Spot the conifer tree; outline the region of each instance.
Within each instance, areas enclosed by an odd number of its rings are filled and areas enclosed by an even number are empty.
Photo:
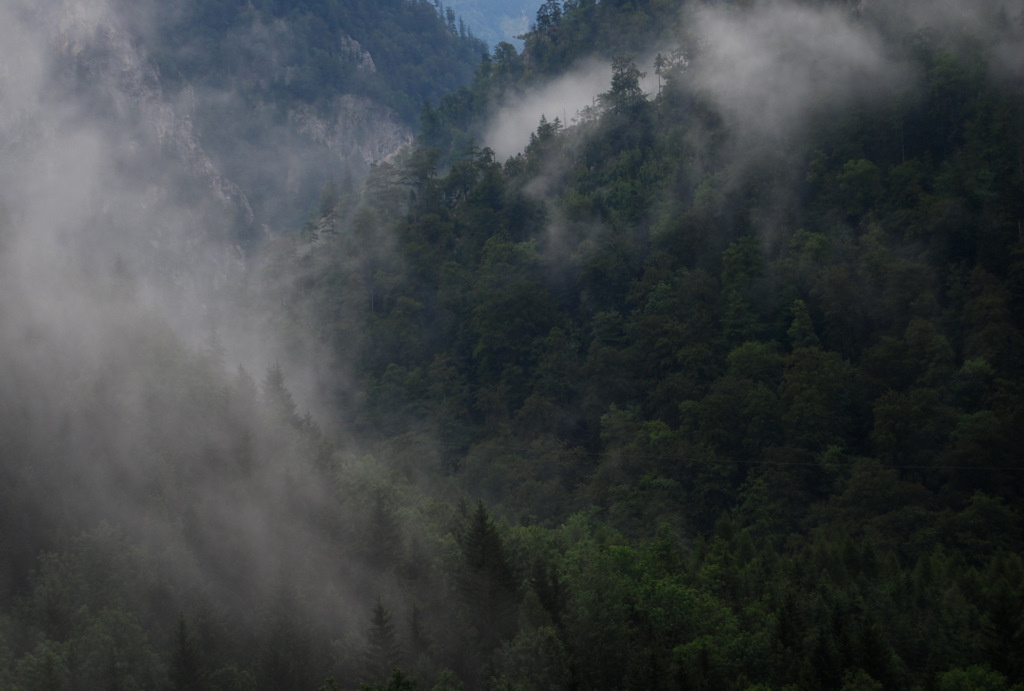
[[[819,347],[820,343],[814,329],[812,320],[806,303],[800,299],[796,299],[791,306],[792,322],[787,334],[793,349]]]
[[[286,385],[282,369],[276,361],[268,370],[263,382],[263,395],[265,403],[272,413],[280,420],[297,426],[301,423],[293,397]]]
[[[364,677],[374,683],[385,682],[399,666],[401,662],[402,653],[401,648],[397,639],[391,613],[382,603],[378,597],[371,619],[371,627],[367,633],[368,643],[364,658]]]
[[[514,624],[514,607],[517,595],[516,577],[502,540],[482,501],[480,501],[468,520],[468,524],[460,539],[463,555],[463,565],[457,581],[459,592],[477,630],[480,652],[486,654],[495,648],[502,640],[511,635]]]
[[[196,691],[202,688],[201,683],[201,664],[199,648],[195,636],[188,628],[184,615],[179,614],[175,637],[173,656],[171,662],[170,675],[173,688],[177,691]]]

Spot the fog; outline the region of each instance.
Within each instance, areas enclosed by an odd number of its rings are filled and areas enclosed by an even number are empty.
[[[685,57],[669,88],[681,90],[711,107],[722,118],[729,133],[729,173],[699,170],[703,149],[711,144],[702,138],[700,128],[691,128],[686,147],[679,155],[694,160],[696,180],[713,173],[722,193],[743,182],[745,172],[770,159],[777,170],[775,198],[759,220],[767,229],[796,199],[793,191],[800,180],[801,143],[813,121],[853,107],[872,109],[914,93],[918,77],[887,39],[886,28],[899,19],[892,14],[869,22],[863,13],[841,4],[814,5],[778,0],[766,0],[740,10],[728,4],[690,3],[681,10],[680,25],[685,33],[679,44],[654,47],[649,54],[633,56],[645,79],[640,85],[650,101],[662,86],[654,72],[654,53],[670,54],[675,48]],[[585,120],[588,108],[599,109],[598,96],[610,89],[611,71],[608,61],[591,58],[581,62],[568,72],[527,92],[509,97],[489,120],[482,139],[502,160],[524,150],[542,115],[570,126]],[[552,160],[527,189],[541,200],[557,189],[561,165]],[[554,249],[558,247],[565,232],[557,208],[551,206],[548,236]]]
[[[712,103],[730,127],[738,150],[755,151],[765,146],[786,146],[806,134],[809,120],[853,107],[881,108],[893,98],[912,97],[921,80],[905,57],[908,47],[892,39],[896,36],[956,35],[964,51],[985,47],[993,54],[992,66],[1009,79],[1020,79],[1024,55],[1019,39],[1019,25],[1024,12],[1024,4],[1018,0],[989,0],[974,3],[917,1],[814,4],[777,0],[762,0],[740,9],[721,3],[689,3],[682,11],[680,23],[687,37],[681,45],[660,47],[665,54],[678,46],[690,59],[677,85]],[[483,139],[501,159],[523,151],[541,116],[570,125],[610,86],[610,67],[606,60],[588,59],[551,81],[509,98],[489,120]],[[642,86],[650,98],[656,90],[652,52],[634,58],[647,77]]]
[[[908,87],[910,75],[904,63],[890,55],[881,35],[873,28],[858,21],[844,6],[811,7],[785,2],[762,2],[749,11],[739,14],[715,7],[698,10],[693,16],[702,45],[691,83],[696,91],[714,102],[733,127],[748,141],[763,137],[782,138],[799,135],[811,116],[848,107],[856,100],[883,101],[899,89]]]
[[[595,60],[576,67],[565,74],[525,94],[514,94],[498,107],[496,114],[490,119],[482,138],[485,145],[494,151],[500,161],[524,150],[530,139],[530,135],[535,132],[542,116],[552,123],[556,118],[565,126],[579,120],[584,109],[595,105],[597,96],[608,89],[611,76],[611,65]]]
[[[266,612],[251,609],[280,591],[317,593],[316,607],[295,606],[316,622],[332,621],[330,636],[360,635],[374,595],[383,588],[365,567],[351,517],[372,501],[372,478],[381,471],[369,460],[331,485],[308,465],[317,452],[327,468],[339,468],[347,461],[324,438],[322,450],[310,449],[309,424],[338,434],[345,421],[316,420],[324,409],[317,394],[341,383],[328,381],[332,371],[313,343],[294,335],[286,345],[245,287],[258,279],[257,260],[239,245],[238,230],[253,221],[244,193],[222,173],[194,136],[188,105],[162,92],[157,73],[110,6],[98,0],[6,1],[0,4],[0,405],[3,457],[5,551],[11,566],[0,575],[0,593],[22,588],[40,550],[67,549],[62,537],[112,529],[142,547],[177,593],[157,611],[169,626],[178,614],[211,602],[239,613],[257,627]],[[276,362],[296,404],[289,423],[273,416],[275,390],[264,377]],[[344,509],[334,508],[340,486],[354,501]],[[145,21],[145,13],[134,13],[132,23]]]
[[[499,161],[524,151],[543,116],[550,123],[557,118],[562,126],[570,127],[596,116],[599,95],[609,91],[612,73],[610,62],[588,58],[563,74],[524,93],[509,94],[496,106],[495,112],[488,120],[482,136],[483,143],[494,151]],[[657,79],[649,65],[653,62],[653,54],[635,57],[644,75],[641,86],[647,95],[657,91]]]
[[[236,89],[178,84],[172,91],[135,37],[150,35],[155,15],[143,4],[129,10],[98,0],[3,0],[0,4],[0,442],[8,453],[0,472],[9,504],[0,518],[33,517],[23,541],[6,545],[19,572],[0,575],[0,592],[22,588],[40,550],[63,550],[62,535],[116,526],[149,553],[177,589],[159,612],[171,620],[179,611],[216,601],[255,624],[266,612],[248,612],[253,603],[287,590],[297,593],[292,613],[322,624],[341,645],[362,633],[373,598],[400,581],[381,579],[371,554],[393,545],[369,544],[365,529],[376,491],[392,479],[384,463],[345,446],[348,421],[337,407],[338,393],[354,389],[345,369],[301,324],[282,321],[282,305],[256,246],[296,216],[295,204],[336,174],[358,173],[410,138],[393,114],[350,96],[331,104],[333,120],[299,107],[276,119],[265,113],[252,114],[261,131],[218,138],[212,122],[222,115],[224,132],[252,122],[232,120],[248,107]],[[778,206],[792,202],[800,141],[812,120],[841,109],[882,107],[889,98],[912,98],[921,80],[886,36],[896,23],[937,31],[967,30],[989,42],[1003,77],[1019,80],[1024,59],[1018,34],[1000,28],[999,17],[1021,16],[1021,2],[862,3],[856,8],[764,1],[741,13],[720,4],[695,7],[684,20],[699,45],[685,47],[694,58],[674,85],[709,103],[729,125],[731,161],[738,172],[769,150],[788,165],[775,181]],[[542,116],[572,127],[609,87],[612,70],[604,61],[586,60],[565,75],[498,105],[481,138],[502,160],[524,151]],[[574,251],[563,220],[553,209],[548,230],[551,254],[561,262]],[[561,168],[555,164],[540,171],[525,191],[540,200],[555,197]],[[649,99],[657,93],[651,55],[637,57]],[[237,41],[270,42],[273,28],[255,25]],[[687,141],[687,151],[699,176],[699,141]],[[282,374],[287,391],[275,388],[274,373]],[[758,222],[768,229],[776,216],[768,212]],[[603,232],[597,227],[571,230],[582,235]]]
[[[696,122],[689,126],[677,154],[686,162],[692,193],[721,201],[733,194],[745,194],[752,180],[759,191],[756,212],[740,222],[757,228],[766,247],[771,247],[794,216],[807,183],[808,144],[839,114],[857,111],[896,130],[901,124],[885,115],[899,108],[907,109],[924,95],[925,76],[914,56],[915,44],[937,40],[969,61],[979,56],[1008,88],[1019,89],[1024,73],[1024,3],[1019,0],[987,0],[976,2],[901,0],[897,2],[817,3],[782,0],[763,0],[745,3],[681,2],[678,44],[653,46],[649,54],[633,56],[638,67],[647,75],[642,87],[649,100],[654,100],[660,88],[672,89],[675,96],[698,103],[721,120],[708,131]],[[589,56],[555,79],[508,97],[488,120],[482,139],[503,160],[524,151],[542,116],[569,126],[564,135],[570,142],[562,159],[546,158],[524,190],[547,206],[546,246],[555,271],[574,252],[585,252],[589,244],[579,238],[598,238],[605,230],[599,222],[567,224],[558,196],[564,177],[587,137],[588,129],[570,127],[587,119],[588,108],[599,106],[598,95],[610,90],[610,61]],[[668,80],[656,81],[653,64],[655,52],[685,56]],[[673,209],[680,203],[674,192],[654,205],[656,210]],[[705,168],[705,161],[716,161],[716,169]]]

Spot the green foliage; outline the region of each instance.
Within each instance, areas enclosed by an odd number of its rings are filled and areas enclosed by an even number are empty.
[[[458,573],[456,584],[459,595],[468,605],[469,611],[474,613],[474,626],[477,638],[475,645],[484,653],[490,652],[503,639],[509,636],[513,624],[511,617],[519,589],[513,566],[506,553],[503,541],[482,502],[478,502],[461,533],[459,541],[464,561]]]
[[[515,688],[603,687],[658,688],[902,688],[940,684],[941,674],[988,664],[1012,684],[1020,681],[1016,618],[999,615],[979,574],[1021,546],[1009,520],[1020,513],[1018,338],[1014,237],[989,222],[1018,203],[983,170],[992,164],[1017,177],[998,152],[1018,141],[992,108],[1022,113],[1019,97],[997,97],[985,73],[931,44],[917,57],[932,89],[924,104],[892,103],[884,116],[903,124],[894,141],[871,112],[854,112],[816,121],[789,156],[734,163],[729,124],[687,86],[687,44],[654,65],[663,82],[656,98],[644,96],[636,61],[617,57],[600,107],[575,127],[542,118],[524,153],[501,167],[463,143],[490,99],[515,90],[618,23],[607,56],[624,55],[638,28],[664,19],[665,3],[606,3],[544,4],[521,57],[502,45],[480,66],[475,83],[428,110],[422,140],[448,153],[417,153],[395,173],[415,199],[391,227],[409,271],[397,273],[371,323],[388,349],[368,351],[359,362],[370,392],[364,435],[373,442],[429,429],[442,441],[453,482],[536,531],[523,545],[499,539],[482,504],[465,514],[453,563],[464,652],[443,662],[468,683]],[[807,178],[797,204],[774,206],[783,189],[772,180],[796,160]],[[368,200],[373,213],[384,219],[388,206]],[[1005,602],[1018,585],[997,590]]]
[[[937,688],[941,691],[1001,691],[1009,688],[1004,677],[998,673],[981,666],[974,665],[964,669],[956,669],[945,672],[939,676]]]
[[[360,684],[359,691],[414,691],[418,688],[415,681],[407,676],[400,670],[395,670],[386,683],[370,685],[364,684]]]
[[[189,630],[183,614],[180,614],[174,640],[174,645],[169,674],[171,683],[177,691],[182,691],[199,688],[202,681],[201,656],[195,636]]]
[[[402,659],[402,653],[392,621],[392,615],[378,599],[373,611],[371,626],[367,634],[368,643],[365,654],[363,678],[379,683],[386,679],[391,679],[385,688],[390,689],[397,683],[392,675],[393,670],[396,676],[401,677],[401,673],[398,669]],[[393,688],[407,688],[404,686],[396,686]]]
[[[56,430],[45,443],[25,433],[32,413],[4,400],[0,439],[5,455],[1,540],[12,565],[1,583],[0,683],[21,688],[310,688],[331,677],[325,688],[418,688],[1011,689],[1024,682],[1024,568],[1021,563],[1022,315],[1019,90],[1005,88],[977,56],[937,35],[898,36],[924,81],[920,100],[815,117],[787,155],[752,153],[740,166],[731,123],[687,83],[687,44],[655,67],[666,80],[657,97],[645,97],[635,61],[616,59],[610,89],[588,122],[541,121],[526,151],[503,166],[472,144],[471,125],[493,98],[591,48],[622,56],[655,24],[668,33],[672,2],[545,3],[522,56],[503,44],[479,68],[476,83],[423,109],[424,147],[373,169],[361,194],[328,189],[305,234],[279,238],[268,250],[255,309],[296,349],[311,334],[342,371],[334,415],[353,420],[350,454],[335,448],[298,408],[279,365],[269,368],[260,388],[246,372],[225,376],[215,338],[195,354],[157,324],[124,331],[122,350],[97,373],[56,372],[63,400],[85,429],[99,408],[136,424],[126,436]],[[149,515],[147,526],[80,531],[73,500],[85,477],[76,459],[108,459],[124,491],[94,510],[120,525],[122,515]],[[17,495],[38,486],[55,509],[33,528],[18,516],[38,509]],[[215,34],[241,10],[215,2],[203,11]],[[256,11],[276,18],[305,11],[268,1]],[[311,51],[323,27],[307,19]]]

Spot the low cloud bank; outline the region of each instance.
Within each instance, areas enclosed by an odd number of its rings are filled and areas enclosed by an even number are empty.
[[[906,65],[889,53],[883,38],[875,29],[856,20],[849,11],[839,7],[809,7],[786,2],[766,2],[740,14],[712,6],[697,12],[694,18],[704,45],[691,82],[696,90],[714,102],[737,129],[747,137],[784,137],[798,133],[810,116],[826,109],[841,109],[860,99],[879,100],[910,84],[912,75]]]
[[[607,91],[611,76],[611,66],[594,60],[589,62],[523,96],[510,97],[499,109],[488,125],[483,136],[483,143],[494,150],[499,161],[512,156],[522,151],[529,142],[531,133],[535,132],[542,116],[552,122],[556,117],[564,124],[571,124],[578,119],[583,109],[594,105],[598,94]]]

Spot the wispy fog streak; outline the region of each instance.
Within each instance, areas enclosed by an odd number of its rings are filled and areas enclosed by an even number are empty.
[[[716,104],[733,125],[748,137],[784,137],[798,133],[810,115],[845,107],[857,99],[882,99],[909,81],[906,67],[889,55],[881,36],[874,29],[859,22],[843,7],[811,7],[785,2],[762,2],[748,12],[736,13],[717,7],[704,8],[694,15],[702,45],[692,80],[693,87]]]
[[[567,126],[579,119],[581,110],[595,105],[598,94],[608,90],[612,71],[608,64],[594,61],[587,63],[525,95],[517,94],[506,101],[491,119],[483,137],[484,144],[493,150],[500,161],[520,152],[526,147],[542,116],[550,122],[557,118]]]

